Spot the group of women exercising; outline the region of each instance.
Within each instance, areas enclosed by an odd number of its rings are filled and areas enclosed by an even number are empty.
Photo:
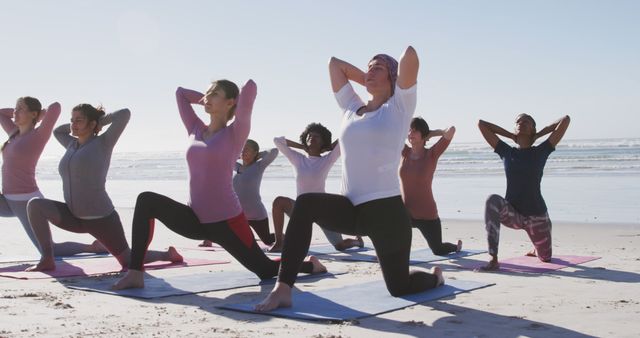
[[[113,149],[131,117],[128,108],[107,114],[99,107],[81,104],[71,110],[71,123],[58,126],[53,133],[66,152],[58,165],[64,189],[64,203],[43,198],[35,181],[35,166],[62,110],[57,102],[43,110],[37,98],[19,97],[14,109],[0,109],[0,122],[9,137],[2,147],[2,193],[0,197],[0,216],[17,216],[42,259],[28,271],[55,270],[55,257],[85,252],[110,252],[128,272],[112,288],[117,289],[144,287],[143,263],[160,260],[178,262],[184,258],[172,247],[165,251],[149,251],[156,219],[181,236],[203,241],[201,245],[219,244],[243,265],[262,279],[278,276],[278,281],[272,292],[255,307],[260,312],[291,305],[291,290],[299,272],[319,273],[327,270],[316,257],[307,256],[314,222],[319,225],[330,242],[338,250],[364,245],[361,236],[368,236],[373,243],[388,291],[395,297],[434,288],[445,282],[439,266],[428,272],[408,270],[413,226],[420,230],[435,254],[441,255],[461,250],[462,242],[442,243],[441,225],[431,186],[438,159],[451,142],[456,129],[432,130],[422,118],[413,118],[417,95],[418,56],[412,47],[407,47],[399,62],[384,53],[373,56],[365,71],[337,58],[330,58],[329,67],[332,88],[343,115],[338,140],[332,142],[331,132],[320,124],[312,123],[302,133],[299,143],[280,137],[274,139],[276,148],[261,152],[257,142],[248,139],[257,85],[249,79],[240,90],[231,80],[214,81],[204,93],[178,87],[176,94],[178,110],[190,141],[186,154],[189,174],[189,201],[185,204],[154,192],[143,192],[137,197],[132,224],[132,247],[128,246],[120,219],[104,187]],[[507,197],[493,195],[487,200],[486,225],[491,260],[484,269],[498,269],[497,252],[500,224],[528,231],[535,248],[531,253],[547,261],[551,256],[551,225],[540,189],[543,168],[547,158],[564,134],[569,122],[568,115],[537,133],[532,116],[522,114],[517,117],[515,134],[482,120],[479,124],[482,134],[503,160],[507,177]],[[279,195],[273,202],[274,233],[270,233],[268,215],[260,197],[260,183],[265,169],[277,156],[281,151],[294,167],[297,187],[296,200]],[[97,240],[92,243],[53,243],[49,223],[69,231],[90,234]],[[342,194],[325,193],[325,181],[331,167],[340,156],[342,160]],[[281,261],[268,258],[257,243],[251,230],[273,251],[282,251]],[[363,85],[371,97],[364,102],[353,89],[352,83]],[[202,105],[210,119],[207,125],[196,114],[192,105]],[[514,140],[519,147],[511,147],[499,140],[498,135]],[[549,140],[533,147],[534,140],[550,132]],[[433,147],[426,148],[426,141],[434,137],[440,137]],[[290,217],[285,233],[284,214]],[[342,233],[356,237],[343,239]]]

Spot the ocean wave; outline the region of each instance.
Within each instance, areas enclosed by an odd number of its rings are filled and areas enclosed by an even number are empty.
[[[619,139],[564,140],[549,158],[545,170],[545,175],[592,175],[602,173],[610,175],[623,174],[621,175],[640,174],[640,138],[623,138]],[[109,179],[134,179],[183,180],[187,179],[187,164],[182,151],[126,152],[113,154],[109,175]],[[483,142],[475,143],[453,143],[440,159],[436,175],[450,176],[471,175],[504,175],[502,163],[497,155]],[[280,155],[267,169],[264,177],[275,179],[293,179],[294,173],[290,164],[284,156]],[[39,161],[37,172],[38,179],[59,179],[58,168],[60,157],[46,156]],[[339,160],[332,168],[328,178],[339,179],[341,175],[341,164]]]

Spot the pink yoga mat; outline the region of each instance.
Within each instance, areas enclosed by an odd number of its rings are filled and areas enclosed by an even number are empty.
[[[212,252],[221,251],[225,251],[223,247],[216,243],[213,243],[211,247],[191,246],[193,247],[182,247],[176,248],[180,251],[184,250],[203,251],[214,251]],[[271,246],[265,244],[259,241],[257,243],[259,247],[263,250],[269,249]]]
[[[537,257],[523,256],[500,260],[500,272],[540,273],[544,273],[565,268],[571,266],[599,259],[601,257],[587,256],[559,255],[553,257],[550,262],[542,262]],[[476,269],[487,264],[487,262],[472,261],[468,263],[463,263],[461,267],[468,269]]]
[[[116,272],[121,271],[121,267],[116,259],[107,259],[102,258],[98,259],[89,259],[69,261],[56,261],[56,270],[41,272],[27,272],[23,270],[33,264],[23,264],[0,268],[0,276],[18,279],[35,279],[56,278],[78,276],[85,276]],[[196,266],[230,263],[227,261],[213,260],[193,258],[184,258],[184,262],[178,263],[163,262],[161,261],[145,264],[145,269],[150,270]]]

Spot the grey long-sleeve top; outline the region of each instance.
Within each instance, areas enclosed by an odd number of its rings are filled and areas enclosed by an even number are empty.
[[[263,174],[267,166],[275,160],[278,154],[278,150],[274,148],[267,151],[261,152],[258,160],[247,167],[242,166],[240,163],[236,163],[236,174],[233,179],[233,184],[234,190],[238,196],[244,213],[248,220],[261,220],[268,217],[267,211],[261,200],[260,191],[260,186]]]
[[[65,124],[55,128],[54,135],[59,143],[67,149],[59,164],[59,171],[63,183],[64,199],[73,215],[80,218],[94,218],[107,216],[113,212],[114,207],[105,189],[105,184],[113,149],[116,143],[126,126],[130,118],[130,112],[127,108],[102,116],[99,122],[101,126],[110,125],[106,131],[99,135],[91,138],[82,145],[78,144],[77,138],[70,135],[70,124]]]

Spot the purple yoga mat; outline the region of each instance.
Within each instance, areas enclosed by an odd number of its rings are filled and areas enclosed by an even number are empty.
[[[601,257],[587,256],[559,255],[553,257],[550,262],[542,262],[537,257],[523,256],[499,260],[500,266],[499,272],[541,273],[544,273],[561,269],[571,266],[599,259]],[[476,269],[487,264],[487,262],[472,261],[467,263],[462,263],[461,267],[468,269]]]
[[[97,259],[89,259],[69,261],[57,261],[55,270],[51,271],[37,272],[26,272],[25,269],[34,264],[23,264],[4,267],[0,268],[0,276],[18,279],[36,279],[55,278],[79,276],[85,276],[117,272],[121,271],[121,267],[116,259],[108,259],[101,258]],[[163,262],[161,261],[145,264],[145,270],[151,270],[206,265],[230,263],[227,261],[213,260],[193,258],[184,258],[184,261],[180,263]]]

